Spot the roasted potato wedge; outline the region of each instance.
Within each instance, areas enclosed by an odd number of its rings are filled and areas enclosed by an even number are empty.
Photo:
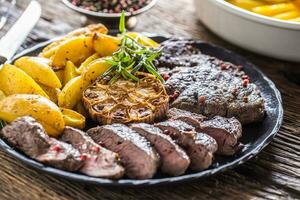
[[[85,126],[85,117],[79,113],[75,111],[69,109],[63,108],[61,108],[61,112],[62,112],[65,123],[66,126],[70,126],[76,128],[83,129]]]
[[[58,96],[61,92],[62,91],[58,88],[54,88],[50,87],[40,84],[40,86],[45,92],[49,97],[51,101],[57,104],[58,102]]]
[[[76,67],[71,61],[67,61],[66,66],[64,70],[64,80],[63,84],[66,85],[69,81],[79,75],[77,73],[76,70],[77,68]]]
[[[58,40],[45,47],[40,55],[42,57],[49,58],[54,55],[57,50],[62,43],[74,37],[83,36],[92,36],[96,33],[98,33],[107,34],[108,32],[107,28],[104,25],[100,24],[95,24],[82,28],[81,28],[71,32],[65,36]]]
[[[19,117],[26,116],[31,116],[41,123],[47,132],[51,136],[56,137],[60,135],[64,129],[65,123],[62,112],[60,110],[53,102],[39,95],[19,94],[14,94],[16,95],[11,95],[5,98],[0,101],[0,119],[8,122],[12,122],[14,120]]]
[[[57,69],[59,70],[55,70],[55,73],[58,78],[62,84],[63,82],[64,84],[64,69]]]
[[[62,85],[59,79],[56,75],[52,68],[48,65],[51,63],[51,60],[45,58],[37,57],[32,57],[24,56],[26,57],[22,57],[15,61],[14,65],[17,67],[21,69],[34,79],[37,82],[53,88],[60,88],[63,86]]]
[[[103,57],[106,56],[110,56],[116,51],[119,49],[120,42],[121,42],[119,38],[103,34],[96,34],[94,38],[94,48],[95,50],[99,55]]]
[[[76,66],[78,66],[85,60],[94,53],[93,44],[93,37],[91,36],[79,36],[81,37],[76,37],[66,41],[61,44],[53,56],[51,57],[52,61],[52,67],[56,69],[61,69],[65,67],[68,60],[72,61]]]
[[[0,90],[0,101],[6,97],[6,96],[3,91]]]
[[[95,60],[101,57],[96,53],[94,54],[88,58],[82,63],[81,63],[80,67],[76,70],[78,74],[81,74],[90,63]]]
[[[139,43],[146,46],[154,48],[158,48],[160,45],[153,40],[139,33],[135,32],[129,32],[125,34],[127,35],[134,39]]]
[[[20,69],[13,65],[7,64],[5,64],[0,71],[0,90],[1,90],[8,96],[14,94],[36,94],[49,98],[49,97],[37,83],[26,73]]]
[[[83,80],[88,83],[85,84],[92,84],[96,79],[98,77],[101,75],[110,68],[111,65],[104,60],[106,59],[100,58],[98,59],[97,59],[92,62],[86,67],[82,73]]]
[[[88,87],[89,83],[85,82],[82,76],[78,76],[70,80],[64,87],[61,93],[59,94],[58,99],[58,104],[60,107],[72,109],[77,103],[81,100],[83,91]]]

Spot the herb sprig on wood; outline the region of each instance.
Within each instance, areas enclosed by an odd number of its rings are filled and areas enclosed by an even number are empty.
[[[125,12],[123,11],[121,15],[119,27],[121,42],[120,47],[118,51],[114,52],[111,58],[105,60],[112,65],[102,76],[103,77],[108,75],[112,75],[112,77],[108,84],[112,84],[116,81],[121,77],[125,79],[130,79],[134,81],[139,81],[139,78],[135,74],[139,71],[144,71],[148,72],[152,74],[162,82],[164,82],[164,80],[159,73],[153,63],[156,58],[160,56],[162,48],[158,49],[154,49],[150,47],[142,45],[143,44],[138,43],[138,38],[133,38],[126,34],[125,21]]]

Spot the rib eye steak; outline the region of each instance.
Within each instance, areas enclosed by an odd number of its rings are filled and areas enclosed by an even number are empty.
[[[93,141],[91,137],[88,136],[88,134],[78,129],[66,126],[60,140],[70,144],[75,148],[83,155],[86,157],[83,165],[80,170],[83,173],[92,176],[96,177],[109,178],[117,179],[122,177],[124,173],[124,169],[119,163],[119,158],[117,154],[113,152],[102,147]]]
[[[265,111],[264,104],[264,100],[261,96],[259,89],[255,84],[251,83],[249,77],[237,66],[203,54],[193,46],[195,42],[188,40],[169,40],[164,43],[164,49],[161,57],[158,61],[158,67],[163,67],[167,66],[171,68],[182,67],[167,80],[165,85],[168,93],[173,98],[170,106],[202,114],[206,116],[211,117],[218,115],[228,117],[236,117],[243,124],[259,121],[263,119]]]
[[[186,123],[182,121],[178,120],[169,120],[155,124],[155,126],[163,130],[163,133],[171,136],[171,138],[175,140],[186,152],[190,158],[191,162],[190,168],[193,170],[198,171],[208,168],[212,163],[213,159],[213,155],[217,150],[217,144],[215,140],[211,137],[205,134],[198,132],[196,132],[194,128]]]
[[[45,131],[41,124],[31,117],[27,116],[18,118],[10,124],[5,126],[0,132],[3,137],[11,144],[18,149],[22,151],[27,155],[32,158],[45,164],[70,171],[75,171],[79,169],[83,164],[80,153],[69,144],[62,142],[48,136]]]
[[[87,133],[91,136],[94,141],[102,145],[108,149],[117,153],[120,155],[121,162],[125,168],[125,173],[129,178],[138,179],[145,179],[152,178],[156,172],[157,168],[159,164],[159,156],[155,150],[151,147],[149,142],[143,137],[131,129],[126,126],[122,124],[114,124],[110,125],[107,125],[90,129]]]
[[[159,154],[161,159],[161,170],[165,173],[174,176],[176,176],[184,174],[190,163],[190,159],[182,149],[172,140],[170,136],[164,134],[160,129],[149,124],[143,123],[136,124],[132,124],[130,127],[142,136],[146,138],[154,147]]]
[[[172,108],[168,111],[167,115],[169,119],[181,120],[194,127],[198,132],[202,132],[211,136],[217,141],[218,145],[218,149],[217,153],[223,155],[233,155],[242,148],[242,144],[238,142],[239,139],[242,135],[242,126],[240,122],[234,117],[230,118],[220,117],[222,116],[216,116],[209,120],[206,119],[205,116],[176,108]]]

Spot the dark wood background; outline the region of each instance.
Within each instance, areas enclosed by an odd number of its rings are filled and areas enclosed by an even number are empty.
[[[296,73],[300,71],[300,64],[285,62],[257,55],[240,49],[220,39],[205,28],[196,18],[192,0],[159,0],[158,4],[149,12],[138,17],[139,21],[135,31],[142,31],[168,35],[172,35],[197,38],[228,48],[241,54],[260,67],[275,83],[281,91],[283,98],[285,113],[284,121],[279,133],[273,141],[255,158],[241,166],[209,178],[203,179],[196,182],[177,185],[135,189],[131,188],[114,188],[85,185],[65,180],[41,173],[24,165],[20,162],[0,151],[0,200],[8,200],[69,199],[91,200],[96,199],[222,199],[300,199],[300,86],[290,81],[293,79],[297,80]],[[93,21],[68,9],[58,0],[41,0],[43,11],[42,17],[22,48],[27,47],[56,36],[62,35],[74,29],[85,25]],[[19,15],[28,1],[19,0],[18,5],[4,30],[0,30],[0,36],[2,36]]]

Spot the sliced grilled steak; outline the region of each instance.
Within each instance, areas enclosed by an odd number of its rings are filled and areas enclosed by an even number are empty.
[[[75,171],[79,169],[82,165],[82,161],[80,158],[80,153],[70,145],[59,141],[53,138],[49,138],[41,124],[31,117],[22,117],[17,119],[8,125],[4,127],[1,131],[1,135],[11,144],[15,147],[23,152],[30,157],[43,163],[48,164],[52,166],[70,171]]]
[[[209,136],[205,134],[195,131],[193,127],[182,121],[178,120],[174,120],[170,121],[161,122],[154,125],[164,131],[163,133],[171,136],[179,145],[185,149],[187,153],[191,160],[190,168],[197,171],[202,170],[208,168],[211,164],[213,160],[213,155],[215,151],[216,153],[217,148],[217,144],[215,140]]]
[[[143,123],[136,124],[131,124],[131,128],[144,137],[154,146],[156,150],[159,154],[161,159],[161,170],[165,173],[174,176],[176,176],[184,174],[190,163],[190,159],[182,149],[172,140],[170,136],[165,135],[160,129],[149,124]]]
[[[119,158],[117,154],[113,152],[102,147],[93,141],[91,137],[90,137],[84,132],[80,130],[70,127],[66,127],[60,139],[65,142],[71,144],[75,148],[83,155],[86,157],[86,158],[82,167],[80,170],[83,173],[91,176],[107,178],[112,178],[116,179],[122,177],[124,173],[124,169],[119,163]]]
[[[242,127],[240,122],[235,118],[226,118],[218,116],[216,116],[210,120],[204,121],[201,124],[201,131],[209,135],[215,139],[217,141],[218,145],[218,153],[224,155],[232,155],[234,154],[241,149],[243,145],[237,141],[239,140],[239,139],[242,135]]]
[[[35,159],[45,164],[53,166],[62,169],[70,171],[76,171],[80,169],[83,164],[83,160],[79,151],[72,147],[72,145],[59,141],[53,138],[50,138],[49,142],[50,146],[51,147],[47,149],[47,152],[36,157]]]
[[[102,145],[110,150],[120,154],[121,162],[125,168],[126,175],[130,178],[137,179],[145,179],[152,178],[156,172],[157,168],[159,164],[159,159],[158,155],[154,149],[152,148],[147,140],[131,129],[124,125],[120,124],[115,124],[111,125],[107,125],[90,129],[87,133],[91,136],[94,141]]]
[[[185,122],[194,127],[197,131],[202,132],[211,136],[217,141],[218,145],[218,149],[217,153],[223,155],[234,155],[237,151],[241,149],[242,145],[238,141],[242,134],[242,126],[240,122],[234,117],[230,118],[226,118],[218,116],[215,117],[210,120],[205,120],[204,122],[205,117],[201,115],[187,111],[175,108],[171,108],[168,112],[168,118],[173,119],[177,119]]]
[[[207,119],[206,117],[200,114],[194,113],[185,110],[174,108],[170,108],[167,114],[167,116],[169,119],[180,120],[192,126],[197,130],[195,131],[200,131],[200,123],[206,119]]]

